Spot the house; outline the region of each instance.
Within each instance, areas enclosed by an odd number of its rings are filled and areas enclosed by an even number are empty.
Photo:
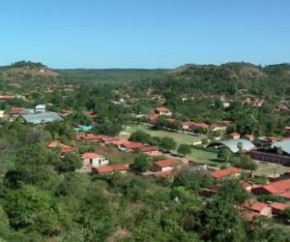
[[[132,142],[128,141],[128,142],[121,144],[121,145],[120,149],[121,148],[128,152],[134,152],[138,151],[139,147],[140,148],[145,146],[141,143],[136,142]]]
[[[284,179],[286,180],[281,180],[273,182],[272,182],[269,184],[257,187],[252,189],[252,191],[253,193],[258,195],[261,194],[267,194],[279,196],[287,200],[290,200],[290,179]]]
[[[15,96],[7,95],[1,95],[0,97],[0,101],[7,101],[11,100],[15,98]]]
[[[186,131],[190,131],[193,132],[200,129],[201,130],[205,130],[206,132],[209,128],[209,125],[205,123],[201,123],[192,121],[185,121],[187,122],[182,122],[181,125],[182,130]]]
[[[223,179],[227,177],[239,177],[241,173],[241,169],[233,167],[229,167],[229,168],[213,171],[211,175],[214,179],[218,180]]]
[[[239,133],[235,132],[233,132],[229,134],[228,133],[228,137],[232,139],[236,139],[234,140],[240,139],[240,137],[241,137]]]
[[[63,154],[72,153],[74,151],[73,147],[63,144],[59,141],[57,140],[55,140],[53,141],[48,144],[48,148],[59,148],[62,155]]]
[[[286,204],[275,202],[271,203],[269,205],[272,209],[272,214],[274,215],[278,215],[284,211],[285,209],[289,207],[289,204]]]
[[[162,160],[155,162],[154,163],[151,169],[152,171],[156,172],[160,172],[171,171],[180,164],[179,160],[170,158],[171,159]]]
[[[97,167],[107,165],[109,164],[109,160],[107,159],[103,156],[96,153],[95,153],[89,152],[91,153],[83,153],[85,154],[81,155],[81,159],[85,167],[86,166],[90,166]]]
[[[76,133],[75,139],[78,140],[94,141],[99,141],[99,137],[98,135],[87,133],[89,134],[83,133],[78,133],[77,135]]]
[[[251,212],[256,213],[256,214],[265,216],[270,217],[272,216],[272,209],[268,204],[256,201],[245,201],[242,205],[242,207],[250,211]]]
[[[161,155],[161,153],[158,147],[152,146],[144,146],[139,148],[138,147],[137,151],[142,153],[145,154],[152,156],[157,156]]]
[[[35,113],[42,113],[46,112],[46,105],[42,104],[37,104],[39,105],[36,105],[34,109]]]
[[[116,172],[123,173],[127,173],[125,172],[129,171],[129,166],[126,164],[114,164],[112,165],[107,165],[93,168],[92,172],[98,174],[112,174]]]
[[[35,124],[40,124],[52,122],[64,120],[56,113],[54,112],[45,112],[47,113],[42,113],[28,114],[24,114],[20,115],[19,120],[23,122]]]
[[[159,115],[172,116],[172,112],[168,109],[164,107],[158,107],[154,109],[154,113]]]

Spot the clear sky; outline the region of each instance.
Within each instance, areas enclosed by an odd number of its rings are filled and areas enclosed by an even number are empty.
[[[53,68],[110,68],[114,67],[125,68],[173,68],[187,63],[206,64],[218,64],[233,61],[244,61],[262,65],[275,63],[290,62],[290,0],[143,0],[10,0],[1,2],[0,27],[0,65],[6,65],[19,60],[39,61]]]

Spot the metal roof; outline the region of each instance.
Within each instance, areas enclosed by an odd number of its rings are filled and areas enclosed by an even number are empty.
[[[20,116],[24,119],[24,121],[31,123],[36,124],[51,122],[58,121],[62,120],[58,113],[52,112],[46,112],[44,113],[26,114]]]
[[[241,143],[242,143],[242,149],[247,151],[251,150],[255,148],[255,145],[251,142],[245,139],[227,139],[229,140],[224,140],[216,141],[212,142],[209,146],[213,146],[217,144],[223,145],[227,147],[234,153],[238,152],[239,151],[238,144]]]
[[[290,154],[290,139],[285,139],[285,140],[274,142],[272,144],[272,148],[277,147],[275,148],[281,147],[282,150],[287,153]]]

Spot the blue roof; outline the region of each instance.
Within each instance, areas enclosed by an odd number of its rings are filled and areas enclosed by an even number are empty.
[[[23,119],[25,121],[29,123],[37,124],[58,121],[62,120],[58,113],[52,112],[47,112],[43,113],[27,114],[20,115]]]
[[[277,147],[275,148],[281,147],[282,150],[287,153],[290,154],[290,139],[286,139],[284,140],[275,142],[272,144],[272,148]]]
[[[79,125],[75,128],[73,129],[76,131],[85,131],[83,132],[90,131],[92,129],[93,129],[94,126],[90,125]]]
[[[227,140],[215,141],[210,144],[209,146],[214,146],[212,145],[218,144],[223,145],[229,148],[233,153],[237,153],[239,151],[238,144],[241,143],[242,145],[242,149],[245,150],[251,150],[255,148],[255,145],[251,142],[245,139],[229,139]]]

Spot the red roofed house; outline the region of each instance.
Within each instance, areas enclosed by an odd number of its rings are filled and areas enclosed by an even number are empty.
[[[257,214],[270,217],[271,215],[272,217],[272,209],[268,204],[256,201],[247,201],[241,206],[244,208],[248,210]]]
[[[218,170],[215,171],[211,174],[213,178],[219,180],[217,179],[222,179],[226,177],[233,176],[231,177],[236,177],[240,176],[241,172],[242,171],[238,168],[233,167],[229,167],[229,168]]]
[[[154,109],[155,114],[168,116],[172,116],[172,112],[168,109],[164,107],[158,107]]]
[[[155,172],[160,172],[160,171],[164,172],[167,171],[171,171],[175,168],[174,167],[179,165],[180,164],[179,160],[175,159],[165,159],[167,160],[162,160],[155,162],[154,163],[154,164],[151,169],[151,170]]]
[[[181,125],[182,129],[188,131],[192,131],[192,132],[198,129],[208,130],[209,129],[209,125],[205,123],[200,123],[192,121],[185,121],[187,122],[182,122]]]
[[[15,98],[15,96],[5,95],[1,96],[0,95],[0,100],[3,101],[7,101]]]
[[[133,152],[138,151],[139,147],[140,148],[145,146],[141,143],[136,142],[132,142],[128,141],[129,142],[126,142],[122,144],[121,143],[121,148],[122,148],[128,152]]]
[[[272,203],[268,205],[272,208],[272,213],[273,215],[277,215],[281,213],[287,208],[289,207],[289,204],[286,204],[275,202]]]
[[[56,140],[52,141],[52,142],[48,144],[48,148],[60,148],[60,150],[61,154],[65,154],[73,152],[74,148],[73,150],[73,147],[63,144],[59,141],[57,140]]]
[[[92,134],[80,133],[76,135],[76,140],[80,140],[93,141],[99,141],[99,136],[94,134]]]
[[[106,157],[100,155],[96,153],[83,153],[85,154],[81,155],[81,159],[83,163],[84,166],[90,166],[97,167],[107,165],[109,162],[109,160],[105,158]]]
[[[94,168],[93,167],[93,172],[97,173],[98,174],[111,174],[115,172],[125,173],[129,170],[129,166],[126,164],[114,164],[112,165],[107,165]]]
[[[290,179],[286,179],[284,180],[276,181],[269,184],[258,187],[252,189],[253,193],[258,194],[270,194],[279,196],[284,198],[288,200],[290,200]]]
[[[152,156],[157,156],[161,155],[161,153],[158,147],[152,146],[144,146],[137,149],[137,150],[142,153],[145,154]]]

